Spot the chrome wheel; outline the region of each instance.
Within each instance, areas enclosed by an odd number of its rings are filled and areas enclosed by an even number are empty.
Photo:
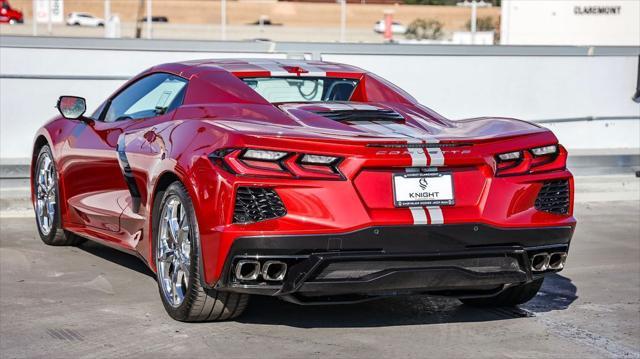
[[[191,249],[190,226],[189,219],[185,207],[177,195],[172,195],[166,199],[162,208],[160,219],[157,245],[156,252],[156,260],[158,275],[163,294],[167,302],[173,307],[177,307],[181,305],[188,290],[190,275],[190,265]]]
[[[56,177],[54,164],[49,154],[45,152],[40,157],[36,174],[37,175],[35,183],[36,191],[35,202],[36,214],[40,231],[43,235],[47,236],[51,231],[54,219],[56,207],[56,188],[55,183]]]

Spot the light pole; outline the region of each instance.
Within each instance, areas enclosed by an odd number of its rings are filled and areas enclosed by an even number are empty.
[[[483,0],[480,0],[478,3],[477,0],[470,0],[472,1],[465,0],[464,2],[460,2],[455,5],[465,7],[471,7],[471,19],[470,24],[471,40],[471,44],[475,44],[475,37],[477,30],[477,7],[489,7],[493,6]]]
[[[146,14],[147,18],[146,19],[147,35],[147,39],[151,39],[152,37],[152,0],[147,0],[146,5]]]
[[[37,13],[36,15],[37,9],[37,0],[33,0],[32,3],[32,28],[33,36],[37,36]]]
[[[109,29],[112,26],[109,22],[111,16],[110,1],[111,0],[104,0],[104,18],[105,24],[104,28],[105,32],[103,36],[108,37]]]
[[[227,3],[226,5],[226,0],[221,0],[221,40],[224,41],[226,40],[226,21],[227,23],[226,14],[226,9]]]
[[[475,36],[477,28],[477,5],[476,0],[472,0],[471,7],[471,24],[470,28],[471,34],[471,43],[475,45]]]
[[[48,35],[51,36],[52,34],[52,11],[53,7],[52,0],[47,0],[47,23],[47,27]]]
[[[346,0],[337,0],[340,4],[340,12],[341,10],[340,19],[340,42],[345,42],[346,40]]]

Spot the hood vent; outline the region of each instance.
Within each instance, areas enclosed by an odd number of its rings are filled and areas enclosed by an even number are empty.
[[[340,122],[347,121],[351,122],[364,121],[390,121],[403,122],[405,117],[392,110],[379,109],[381,110],[345,110],[323,111],[312,111],[316,114]]]

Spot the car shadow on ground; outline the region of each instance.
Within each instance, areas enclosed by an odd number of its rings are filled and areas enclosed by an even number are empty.
[[[76,247],[83,251],[114,263],[135,271],[148,276],[155,280],[156,278],[155,274],[149,269],[141,259],[135,256],[89,240]]]
[[[476,308],[464,305],[455,299],[422,295],[385,298],[357,304],[337,305],[303,306],[286,302],[273,297],[259,296],[252,296],[249,306],[243,315],[236,320],[241,323],[272,325],[283,325],[300,328],[373,327],[468,322],[485,322],[535,316],[535,314],[558,310],[565,310],[578,298],[577,289],[570,278],[557,274],[548,275],[538,295],[531,301],[519,307],[487,308]],[[78,248],[88,253],[156,279],[154,273],[137,257],[88,240]]]
[[[485,308],[477,308],[464,305],[456,299],[439,297],[417,296],[386,298],[358,304],[343,305],[302,306],[286,302],[270,297],[255,296],[251,298],[249,306],[244,314],[236,321],[244,323],[272,325],[283,325],[300,328],[375,327],[405,325],[416,325],[465,322],[480,322],[504,320],[533,316],[537,313],[567,309],[577,298],[575,286],[569,278],[556,274],[547,277],[539,294],[531,301],[519,307]]]

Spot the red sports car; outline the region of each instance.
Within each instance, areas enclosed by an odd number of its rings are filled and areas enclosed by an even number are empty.
[[[347,303],[394,295],[423,294],[457,297],[465,304],[497,306],[522,304],[534,297],[546,275],[562,270],[576,222],[573,216],[573,177],[566,167],[567,153],[552,132],[535,124],[508,118],[477,118],[458,121],[447,120],[382,78],[352,66],[318,61],[233,59],[192,61],[154,66],[129,81],[88,116],[83,97],[61,96],[57,106],[62,116],[51,120],[38,131],[33,148],[32,195],[39,234],[47,245],[74,245],[88,238],[138,256],[156,273],[160,296],[169,316],[182,321],[222,320],[236,317],[246,308],[249,295],[269,295],[300,304]]]

